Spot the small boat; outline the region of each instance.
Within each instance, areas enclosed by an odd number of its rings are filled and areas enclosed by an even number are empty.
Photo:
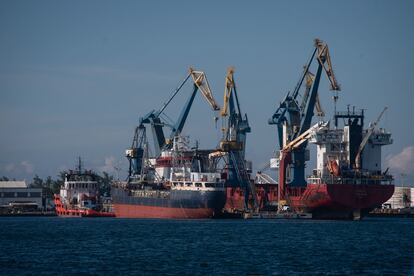
[[[104,198],[99,195],[98,176],[90,170],[82,170],[81,160],[79,157],[79,164],[77,169],[71,170],[65,174],[65,180],[60,190],[60,193],[54,195],[55,210],[57,215],[63,217],[114,217],[115,213],[111,209],[110,204],[104,200]]]

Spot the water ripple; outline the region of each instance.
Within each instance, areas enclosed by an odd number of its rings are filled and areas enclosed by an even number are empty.
[[[35,274],[54,275],[73,275],[77,274],[98,275],[107,274],[118,275],[288,275],[413,275],[414,245],[414,219],[367,219],[359,222],[343,221],[254,220],[159,220],[105,219],[20,218],[0,218],[0,259],[1,275]]]

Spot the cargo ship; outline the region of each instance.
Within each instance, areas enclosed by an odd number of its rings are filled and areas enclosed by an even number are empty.
[[[130,161],[136,160],[132,156],[142,155],[141,164],[133,169],[126,182],[114,182],[111,191],[116,216],[122,218],[147,218],[170,219],[196,219],[211,218],[220,214],[225,203],[225,194],[224,181],[221,174],[212,168],[208,156],[212,152],[208,150],[189,149],[186,137],[178,136],[174,138],[172,149],[163,151],[158,158],[147,158],[136,150],[126,150]],[[138,164],[131,161],[131,166]]]
[[[375,208],[379,207],[391,197],[394,191],[393,176],[381,168],[381,147],[392,143],[391,134],[383,129],[376,128],[384,110],[373,124],[364,130],[364,112],[349,108],[344,112],[337,112],[336,109],[340,88],[334,74],[328,46],[321,40],[315,39],[314,49],[295,88],[284,97],[268,123],[277,127],[279,149],[276,150],[276,155],[265,167],[277,170],[277,182],[261,170],[257,173],[254,182],[248,169],[233,164],[244,163],[244,151],[240,151],[241,161],[230,163],[228,171],[230,176],[237,174],[231,173],[241,167],[246,179],[243,184],[235,176],[232,181],[227,181],[227,198],[225,210],[228,213],[241,213],[253,210],[264,211],[306,213],[317,219],[359,219]],[[334,113],[331,122],[322,120],[325,116],[318,94],[319,84],[324,71],[333,91]],[[317,167],[305,178],[306,163],[311,159],[308,144],[316,145],[317,157]],[[235,134],[235,142],[245,145],[245,130],[233,127],[240,138]],[[319,122],[312,126],[315,110]],[[312,66],[316,68],[316,75],[311,72]]]
[[[394,191],[393,178],[389,173],[387,168],[384,172],[381,167],[381,147],[392,143],[391,134],[383,129],[375,129],[376,122],[368,129],[363,129],[364,112],[349,111],[344,112],[337,112],[334,117],[335,125],[332,129],[326,123],[310,129],[308,136],[309,143],[315,144],[317,149],[317,167],[307,179],[307,184],[303,187],[292,187],[287,183],[293,179],[288,176],[287,168],[292,162],[292,153],[281,150],[279,168],[279,192],[280,204],[285,204],[297,212],[311,212],[314,218],[339,219],[360,219],[374,209],[379,207],[391,197]],[[344,119],[344,125],[341,129],[338,125],[338,119]]]
[[[377,125],[386,109],[381,112],[376,121],[364,130],[364,110],[356,111],[354,107],[351,111],[349,104],[346,112],[337,112],[337,104],[339,97],[340,86],[337,81],[333,70],[328,45],[319,39],[315,39],[314,50],[309,61],[305,66],[298,83],[292,93],[288,93],[268,122],[277,126],[280,151],[275,161],[278,172],[278,209],[285,205],[297,212],[311,212],[314,218],[341,219],[359,219],[375,208],[380,206],[392,196],[394,188],[392,175],[388,175],[388,169],[383,171],[381,167],[381,147],[392,143],[391,134],[383,129],[378,129]],[[330,121],[322,121],[325,115],[320,103],[318,93],[319,82],[324,71],[330,84],[330,89],[333,93],[334,112],[333,117]],[[310,155],[308,147],[308,143],[316,145],[317,153],[316,161],[317,167],[312,172],[310,176],[305,178],[305,168]],[[311,127],[315,110],[320,121]],[[313,59],[317,61],[315,74],[310,72]],[[304,83],[305,89],[300,100],[299,91]]]
[[[65,173],[63,186],[60,189],[60,193],[54,195],[55,210],[57,215],[63,217],[114,217],[115,215],[110,209],[109,207],[104,207],[103,203],[103,199],[99,194],[99,190],[97,178],[98,176],[90,170],[83,170],[81,160],[80,157],[78,167],[74,170],[69,170],[69,172]]]
[[[226,197],[224,185],[224,178],[219,169],[216,161],[212,156],[215,150],[199,149],[198,142],[191,146],[189,137],[181,134],[196,94],[200,92],[212,109],[216,111],[220,109],[214,99],[204,72],[190,68],[186,78],[172,94],[170,98],[157,110],[152,111],[140,118],[140,122],[135,131],[132,146],[126,150],[126,156],[129,162],[129,167],[127,180],[114,182],[111,191],[116,217],[127,218],[193,219],[198,219],[214,217],[222,211]],[[184,85],[190,78],[193,83],[192,92],[185,103],[175,124],[171,122],[171,117],[165,114],[166,109]],[[150,127],[152,131],[153,145],[150,150],[146,132],[146,127]],[[171,131],[167,139],[164,133],[164,127],[169,127]]]
[[[302,138],[288,142],[270,161],[268,166],[277,171],[278,181],[261,171],[256,174],[256,178],[250,180],[255,184],[256,199],[244,189],[233,187],[227,187],[226,213],[241,214],[247,210],[253,210],[255,199],[259,212],[293,212],[299,214],[311,214],[313,219],[360,219],[376,208],[378,208],[392,196],[394,192],[393,176],[388,173],[388,169],[383,170],[381,166],[381,147],[392,143],[391,133],[382,128],[375,130],[376,123],[368,129],[363,129],[364,115],[363,111],[348,110],[344,112],[337,112],[334,117],[335,125],[331,128],[329,122],[321,122],[310,128]],[[316,146],[316,162],[317,166],[306,179],[305,184],[297,185],[295,178],[294,150],[298,142],[302,143],[306,141]],[[339,119],[344,119],[344,124],[341,128],[338,124]],[[248,200],[244,197],[248,194]],[[284,133],[288,133],[285,128]]]

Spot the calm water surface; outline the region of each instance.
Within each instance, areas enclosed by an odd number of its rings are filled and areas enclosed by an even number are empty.
[[[101,274],[122,275],[126,274],[145,275],[277,275],[295,274],[318,275],[324,274],[333,275],[414,275],[414,219],[385,219],[373,218],[360,221],[268,220],[144,220],[100,218],[92,219],[65,218],[3,217],[0,221],[0,275],[39,274],[62,275],[88,274],[92,275]]]

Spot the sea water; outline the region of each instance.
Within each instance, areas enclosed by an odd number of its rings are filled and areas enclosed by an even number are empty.
[[[274,220],[150,220],[105,218],[13,217],[2,217],[0,221],[0,275],[34,274],[66,275],[84,274],[95,275],[280,275],[292,274],[317,275],[414,275],[414,219],[368,218],[361,221]]]

